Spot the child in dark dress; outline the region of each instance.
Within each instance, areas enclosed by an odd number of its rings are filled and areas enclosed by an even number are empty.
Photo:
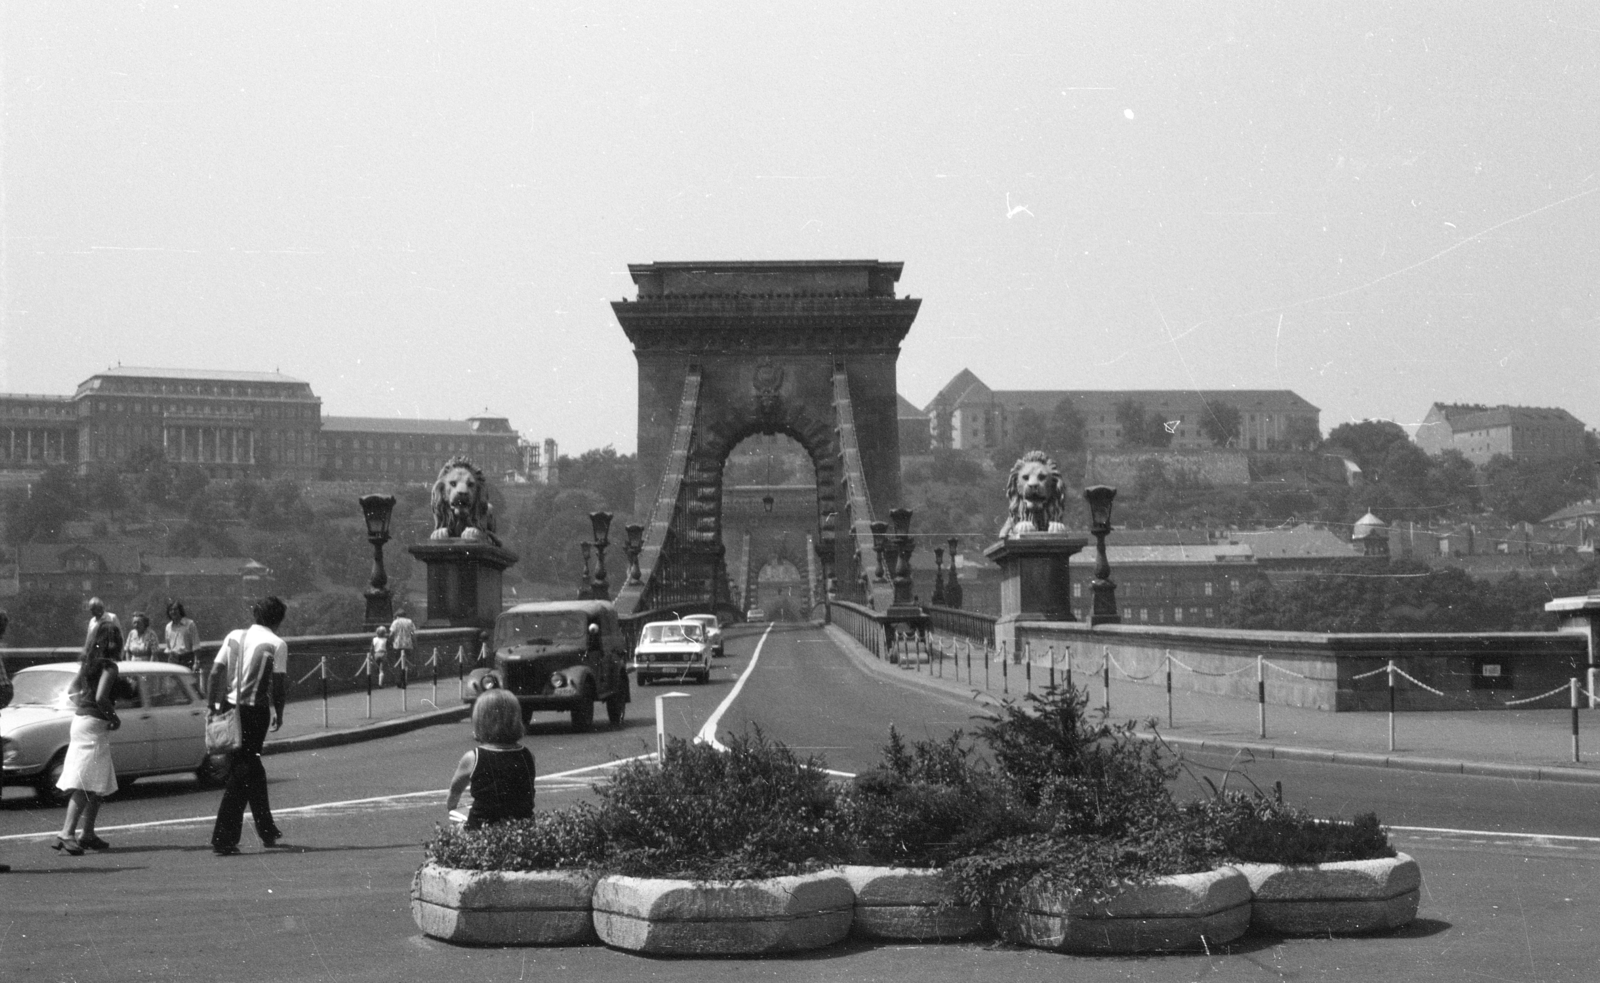
[[[464,825],[469,829],[510,819],[531,818],[533,814],[535,763],[532,753],[520,743],[525,731],[520,703],[514,695],[502,689],[489,689],[479,696],[473,709],[472,718],[477,746],[463,755],[451,779],[446,811],[455,811],[463,792],[471,788],[472,804]]]

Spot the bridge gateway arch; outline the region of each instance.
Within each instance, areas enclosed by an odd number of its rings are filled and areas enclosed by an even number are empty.
[[[894,296],[903,264],[864,260],[804,261],[669,262],[628,265],[638,298],[613,302],[613,311],[634,348],[638,374],[638,438],[635,515],[648,518],[640,561],[643,582],[624,586],[616,598],[620,612],[631,613],[672,606],[729,606],[729,564],[723,540],[723,469],[729,453],[753,434],[785,434],[803,446],[815,469],[817,512],[814,537],[821,566],[846,584],[853,557],[872,555],[870,523],[900,504],[896,369],[900,344],[919,310],[921,300]]]

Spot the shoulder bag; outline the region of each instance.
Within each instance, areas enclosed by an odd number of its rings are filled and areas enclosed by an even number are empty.
[[[208,755],[230,755],[238,751],[242,745],[241,723],[237,706],[227,700],[227,696],[238,688],[243,656],[242,642],[243,632],[237,630],[228,635],[219,654],[231,659],[233,668],[233,687],[211,704],[205,726],[205,739]]]

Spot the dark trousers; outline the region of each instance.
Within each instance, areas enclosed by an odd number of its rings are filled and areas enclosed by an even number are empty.
[[[263,707],[240,706],[239,710],[241,727],[241,748],[233,756],[224,793],[216,819],[212,837],[212,847],[235,847],[241,839],[244,808],[248,803],[257,833],[265,839],[280,836],[271,814],[266,776],[260,755],[270,724],[270,709]]]

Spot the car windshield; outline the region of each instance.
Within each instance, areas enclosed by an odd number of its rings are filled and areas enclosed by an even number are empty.
[[[511,613],[502,616],[495,624],[495,649],[501,649],[527,645],[582,644],[586,638],[587,618],[581,612],[541,612]]]
[[[647,625],[644,631],[643,642],[652,644],[671,643],[682,643],[692,641],[698,641],[698,627],[688,623],[662,623]]]
[[[14,691],[11,705],[68,706],[68,690],[77,673],[66,670],[36,670],[18,673],[13,679]]]

